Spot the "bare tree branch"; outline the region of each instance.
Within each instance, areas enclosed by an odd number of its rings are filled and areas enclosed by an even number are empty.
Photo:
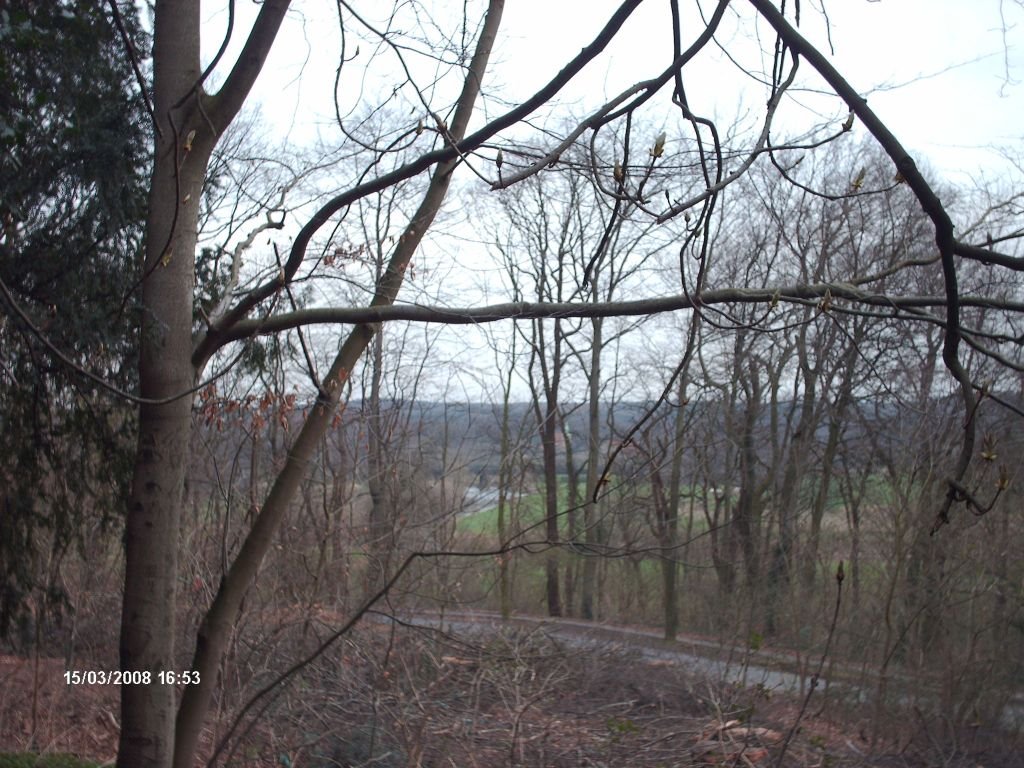
[[[500,131],[512,126],[549,101],[587,64],[605,49],[631,14],[640,4],[640,0],[627,0],[616,11],[591,44],[587,46],[545,86],[523,103],[452,146],[429,152],[393,171],[358,185],[336,196],[317,211],[297,235],[285,265],[284,280],[291,280],[301,265],[312,238],[336,213],[360,199],[417,175],[437,164],[449,161],[475,150]],[[255,289],[226,315],[222,323],[208,331],[196,344],[193,361],[197,367],[202,367],[219,344],[219,336],[247,315],[253,308],[281,289],[276,278]]]
[[[696,296],[686,294],[613,302],[540,302],[520,301],[466,308],[421,305],[417,304],[344,308],[313,308],[275,315],[264,320],[248,320],[237,323],[231,332],[221,337],[224,344],[256,335],[272,334],[310,324],[355,324],[406,321],[459,325],[487,323],[510,319],[514,320],[654,315],[688,309],[703,305],[787,302],[817,307],[827,295],[833,300],[843,299],[860,304],[891,309],[942,308],[946,307],[946,297],[939,295],[894,296],[860,290],[848,283],[817,283],[776,288],[731,288],[706,291]],[[1017,312],[1024,311],[1024,302],[994,299],[990,297],[966,295],[958,298],[962,306],[984,307]]]

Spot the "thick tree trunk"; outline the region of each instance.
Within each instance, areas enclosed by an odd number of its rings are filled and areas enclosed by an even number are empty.
[[[158,672],[177,669],[174,646],[178,535],[191,421],[191,397],[185,394],[194,385],[194,370],[190,362],[195,245],[197,238],[197,206],[213,137],[207,131],[203,137],[185,141],[194,127],[188,106],[176,109],[175,105],[199,77],[199,2],[181,2],[168,14],[165,4],[158,7],[154,51],[154,92],[159,131],[156,137],[146,234],[139,365],[141,397],[149,401],[140,408],[138,445],[125,531],[125,577],[120,640],[121,670],[149,673],[151,684],[121,687],[121,729],[118,756],[118,768],[168,768],[173,757],[175,704],[175,686],[159,684]]]
[[[231,122],[258,74],[288,4],[282,0],[267,0],[245,50],[216,98],[207,97],[200,84],[200,3],[196,0],[156,2],[153,59],[153,101],[156,124],[143,273],[140,348],[140,389],[139,440],[125,528],[125,584],[121,623],[120,656],[122,670],[149,673],[151,684],[121,687],[121,729],[118,756],[118,768],[169,768],[175,757],[175,687],[158,681],[158,673],[178,669],[174,646],[178,535],[191,424],[191,389],[197,377],[192,358],[194,262],[198,227],[198,208],[209,157],[223,129]]]

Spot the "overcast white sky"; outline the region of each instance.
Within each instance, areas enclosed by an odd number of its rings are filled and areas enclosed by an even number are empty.
[[[1024,145],[1024,8],[1015,0],[825,0],[831,34],[829,39],[820,0],[804,0],[802,31],[826,52],[832,44],[834,63],[917,158],[953,181],[982,173],[993,176],[1002,164],[995,147]],[[298,145],[317,137],[332,142],[333,105],[330,100],[339,48],[337,14],[333,1],[311,0],[296,3],[253,96],[276,134]],[[499,41],[485,87],[488,96],[477,125],[533,93],[590,41],[619,3],[608,0],[507,0]],[[559,96],[558,111],[580,116],[631,84],[659,73],[671,56],[669,4],[663,0],[646,0],[610,49]],[[745,88],[748,78],[719,50],[711,50],[684,75],[692,107],[699,113],[717,118],[724,127],[738,114],[761,117],[765,90]],[[360,55],[347,67],[339,95],[344,106],[383,100],[396,80],[394,59],[371,57],[372,45],[350,36],[348,54],[360,45]],[[761,46],[769,50],[774,39],[765,26],[752,26],[753,11],[745,0],[736,0],[717,40],[748,70],[765,69]],[[820,98],[806,92],[783,115],[778,126],[798,133],[823,120],[839,125],[847,110],[836,98]],[[423,3],[445,34],[457,35],[461,3]],[[459,246],[441,242],[427,247],[445,253],[439,261],[467,276],[477,269],[474,255],[457,256]],[[476,347],[470,357],[484,361],[491,357],[482,337],[456,328],[455,348]],[[219,45],[225,15],[211,10],[203,49],[212,52]],[[427,88],[437,69],[431,62],[409,56],[422,85]],[[240,2],[236,37],[240,43],[257,6]],[[806,64],[801,71],[806,87],[821,87]],[[422,114],[408,101],[403,102],[411,127]],[[366,3],[366,14],[382,14],[391,3]],[[690,18],[685,29],[688,40],[700,32],[697,19]],[[377,70],[363,79],[360,67],[372,60]],[[451,102],[454,90],[437,97],[439,108]],[[409,32],[418,31],[406,15],[398,23]],[[403,290],[403,300],[415,300],[415,285]],[[685,0],[679,4],[692,15],[695,3]],[[453,302],[461,305],[472,300],[461,292]],[[485,280],[483,271],[471,279]]]
[[[990,147],[1019,143],[1024,135],[1024,9],[1014,0],[826,0],[835,63],[904,142],[945,173],[969,172],[992,163]],[[330,120],[330,94],[338,48],[337,15],[332,2],[297,2],[256,91],[265,117],[300,141]],[[511,102],[531,94],[590,40],[619,3],[602,0],[508,0],[488,89]],[[668,3],[649,0],[633,15],[618,42],[560,97],[578,113],[595,106],[604,97],[658,71],[667,59],[670,33]],[[727,119],[743,107],[757,109],[764,100],[760,92],[741,92],[739,79],[715,56],[695,67],[687,82],[695,108]],[[747,65],[761,64],[757,46],[750,44],[752,8],[737,0],[719,40]],[[385,75],[360,93],[359,65],[370,58],[365,41],[340,90],[345,102],[381,95],[373,90],[387,90]],[[822,2],[803,0],[803,32],[827,49]],[[462,3],[422,3],[440,24],[452,27]],[[223,16],[211,11],[205,48],[216,47]],[[247,27],[246,13],[241,13],[236,38]],[[370,14],[390,3],[366,4]],[[254,4],[239,3],[240,11],[252,13]],[[495,114],[501,106],[492,101],[488,109]],[[842,107],[818,105],[838,114]],[[766,46],[772,40],[762,27]],[[352,38],[349,51],[359,42]]]

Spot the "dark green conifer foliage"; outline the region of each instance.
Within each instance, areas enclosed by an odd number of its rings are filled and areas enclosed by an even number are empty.
[[[133,390],[136,373],[132,287],[137,280],[149,151],[148,122],[123,39],[107,2],[0,0],[0,275],[7,290],[0,294],[0,639],[25,626],[30,594],[38,607],[57,607],[62,601],[57,565],[81,537],[109,531],[118,518],[130,467],[133,406],[109,394],[51,352],[41,335],[75,364],[125,390]],[[143,64],[147,42],[140,28],[134,3],[118,3],[121,21]],[[11,299],[32,322],[24,322]]]

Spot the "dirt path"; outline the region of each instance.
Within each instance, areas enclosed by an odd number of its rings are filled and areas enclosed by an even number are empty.
[[[681,665],[697,677],[723,685],[758,686],[770,692],[805,697],[820,662],[820,655],[799,655],[794,652],[765,648],[754,650],[735,644],[730,646],[710,638],[690,634],[678,636],[675,642],[667,641],[657,632],[648,629],[567,618],[515,616],[503,621],[499,613],[484,611],[459,611],[433,612],[419,611],[395,617],[401,621],[420,626],[433,626],[455,634],[493,633],[509,626],[542,632],[572,647],[587,649],[615,647],[638,654],[644,659]],[[862,705],[874,699],[878,678],[878,671],[827,661],[813,695]],[[940,695],[922,686],[919,680],[890,671],[888,685],[889,699],[901,708],[931,710]],[[1009,733],[1024,731],[1024,692],[1018,692],[1004,707],[997,726]]]
[[[675,662],[702,676],[717,682],[764,686],[768,689],[796,693],[805,692],[811,676],[809,668],[818,664],[816,659],[798,658],[795,654],[767,649],[755,651],[737,646],[729,647],[718,641],[694,635],[681,635],[673,642],[666,641],[659,633],[648,629],[567,618],[513,616],[504,622],[498,613],[483,611],[447,611],[441,612],[418,612],[396,616],[400,621],[421,626],[432,626],[458,634],[494,632],[508,626],[540,631],[573,647],[584,648],[606,648],[610,646],[637,653],[646,659]]]

